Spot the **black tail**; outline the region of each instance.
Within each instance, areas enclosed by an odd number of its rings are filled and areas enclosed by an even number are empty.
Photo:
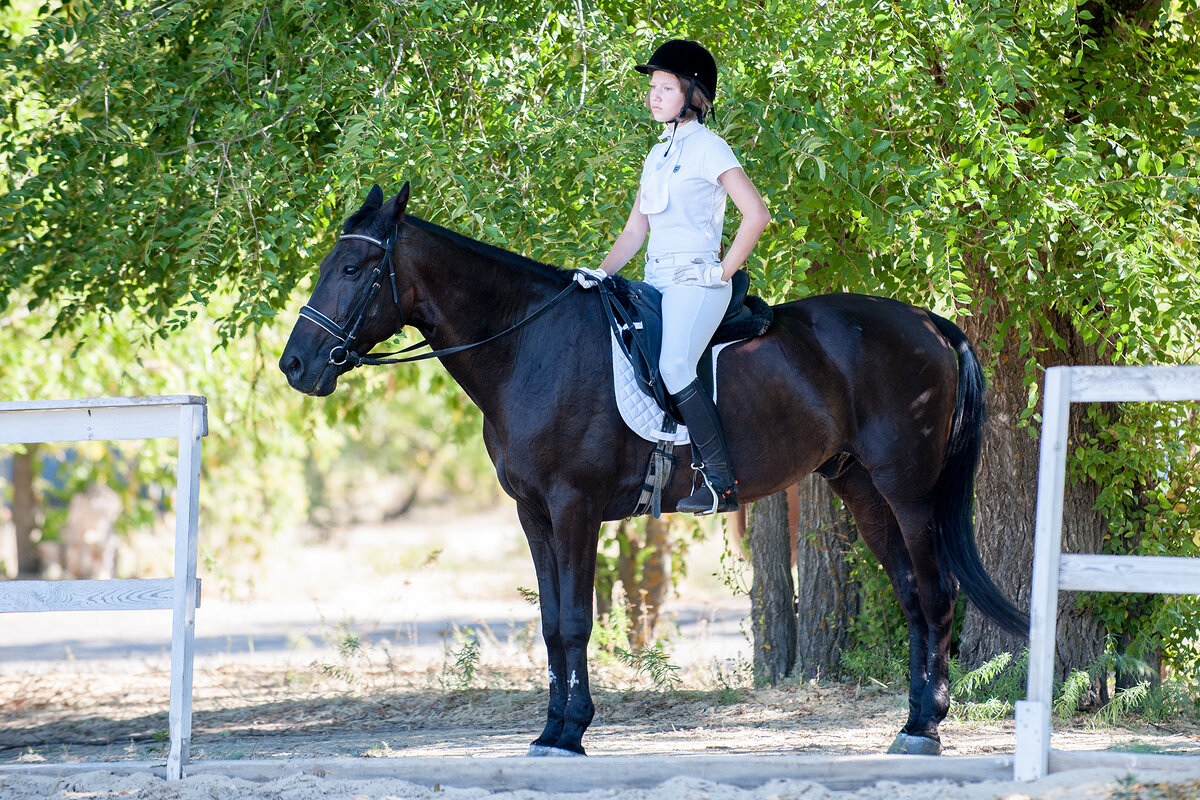
[[[974,480],[981,448],[982,430],[986,415],[986,380],[980,363],[966,335],[953,323],[931,312],[927,312],[937,328],[958,353],[959,369],[958,394],[950,438],[940,477],[934,491],[935,506],[932,533],[935,551],[940,568],[957,578],[968,597],[979,610],[1009,633],[1027,637],[1029,621],[996,586],[982,564],[977,550],[974,527]]]

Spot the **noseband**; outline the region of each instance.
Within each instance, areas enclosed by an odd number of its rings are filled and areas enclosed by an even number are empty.
[[[381,280],[385,264],[388,270],[394,301],[403,321],[403,312],[400,301],[393,257],[395,232],[383,241],[370,236],[358,234],[343,234],[338,240],[355,239],[366,241],[383,249],[384,256],[373,271],[350,315],[345,328],[318,310],[307,304],[300,309],[299,317],[307,320],[334,336],[341,343],[330,350],[329,363],[340,367],[349,361],[359,362],[360,357],[353,349],[357,339],[360,326],[382,285]]]

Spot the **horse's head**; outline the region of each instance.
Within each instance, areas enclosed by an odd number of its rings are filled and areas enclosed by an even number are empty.
[[[407,182],[397,195],[385,203],[379,185],[374,186],[360,209],[345,221],[342,234],[321,264],[317,282],[308,304],[303,307],[278,364],[294,389],[314,396],[327,396],[335,390],[338,377],[355,366],[358,357],[403,328],[403,311],[400,305],[401,290],[395,270],[394,249],[409,195]]]

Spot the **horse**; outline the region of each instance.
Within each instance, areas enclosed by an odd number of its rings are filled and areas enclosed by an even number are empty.
[[[502,489],[513,499],[536,569],[542,631],[548,658],[548,706],[544,729],[530,746],[529,755],[585,755],[582,739],[594,716],[586,661],[593,620],[593,590],[600,523],[625,518],[634,510],[654,444],[636,435],[623,423],[613,393],[610,330],[597,293],[572,281],[573,271],[542,263],[448,230],[406,212],[411,190],[408,183],[387,202],[376,184],[322,262],[309,304],[303,308],[278,363],[292,388],[315,397],[333,393],[339,377],[356,366],[435,357],[482,412],[484,441]],[[949,644],[959,586],[983,613],[1009,632],[1024,634],[1028,622],[995,585],[980,562],[975,541],[973,491],[985,411],[984,371],[967,337],[952,323],[929,311],[891,299],[847,293],[815,296],[773,306],[774,320],[764,335],[727,346],[718,363],[718,402],[742,499],[752,501],[785,489],[813,471],[822,475],[851,512],[862,538],[885,569],[907,620],[910,643],[909,716],[888,752],[940,754],[939,725],[949,709]],[[377,358],[368,351],[408,326],[415,328],[434,351],[409,358]],[[678,469],[663,491],[664,510],[692,492],[692,477]]]

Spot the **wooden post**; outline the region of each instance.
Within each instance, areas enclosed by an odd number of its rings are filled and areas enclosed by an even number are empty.
[[[171,609],[173,613],[169,727],[170,741],[167,765],[167,780],[179,780],[188,761],[191,720],[195,609],[199,604],[199,582],[197,578],[198,514],[201,440],[207,433],[206,399],[202,397],[168,396],[0,403],[0,444],[29,444],[47,442],[163,438],[178,438],[175,562],[173,579],[88,580],[74,581],[25,581],[0,583],[0,613],[77,610],[118,610]]]
[[[198,540],[198,512],[201,457],[201,439],[206,433],[203,407],[194,405],[180,407],[177,468],[176,535],[174,558],[174,582],[169,724],[170,742],[167,764],[167,780],[182,780],[184,767],[189,761],[191,728],[196,592],[188,590],[196,584]]]
[[[1014,779],[1033,780],[1047,773],[1054,664],[1058,585],[1058,561],[1061,548],[1062,518],[1065,484],[1065,470],[1070,398],[1070,368],[1057,367],[1047,370],[1044,386],[1037,508],[1035,520],[1035,548],[1032,590],[1027,700],[1018,702],[1016,712],[1017,738],[1014,756]]]
[[[1200,594],[1200,559],[1184,558],[1061,553],[1069,407],[1071,402],[1200,401],[1200,367],[1191,366],[1159,367],[1057,367],[1046,370],[1034,550],[1027,699],[1016,704],[1015,780],[1033,780],[1048,774],[1058,592],[1075,590],[1123,592]]]

